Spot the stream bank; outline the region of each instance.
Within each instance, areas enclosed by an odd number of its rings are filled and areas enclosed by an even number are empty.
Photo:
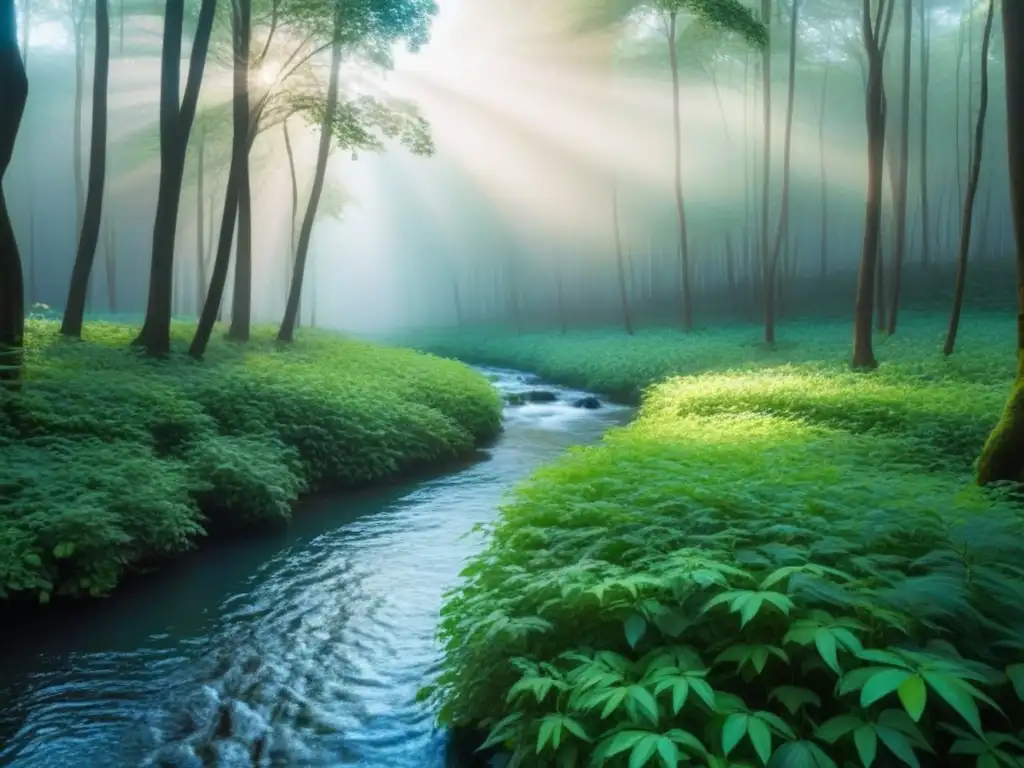
[[[506,407],[504,432],[477,463],[437,478],[365,492],[311,499],[285,531],[219,543],[136,583],[89,611],[17,627],[0,644],[0,764],[14,768],[43,768],[54,766],[220,765],[378,766],[382,768],[439,768],[445,764],[446,736],[434,727],[434,712],[414,697],[436,670],[439,651],[434,635],[443,592],[455,582],[464,561],[482,545],[481,535],[466,535],[476,523],[491,521],[505,492],[570,446],[596,442],[608,428],[628,421],[633,410],[606,403],[594,410],[571,405],[588,393],[540,384],[512,370],[481,369],[506,396],[541,389],[555,393],[555,401]]]

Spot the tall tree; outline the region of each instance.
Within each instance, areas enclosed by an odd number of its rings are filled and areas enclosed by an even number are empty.
[[[87,195],[75,262],[73,267],[67,301],[60,332],[67,336],[80,337],[82,328],[89,283],[99,239],[106,174],[108,81],[110,57],[110,27],[108,0],[93,0],[95,12],[95,46],[89,172]]]
[[[1006,114],[1012,224],[1015,238],[1017,275],[1017,360],[1015,380],[1002,417],[990,436],[978,463],[978,481],[983,484],[1001,481],[1024,481],[1024,3],[1014,0],[1002,0],[1002,14],[1004,45]]]
[[[0,0],[0,382],[16,382],[20,380],[23,362],[23,343],[25,316],[24,305],[24,288],[20,253],[3,191],[3,181],[9,167],[28,96],[28,81],[23,60],[18,45],[17,20],[14,0]]]
[[[930,19],[926,12],[926,0],[920,0],[918,7],[919,11],[920,41],[920,136],[919,144],[920,158],[921,232],[922,236],[921,267],[927,269],[930,261],[931,227],[929,212],[928,163],[928,124],[930,73],[930,42],[931,38]]]
[[[828,263],[829,230],[828,185],[825,132],[829,77],[831,66],[833,32],[830,27],[829,39],[826,51],[826,57],[822,82],[818,130],[820,187],[821,203],[821,225],[819,261],[819,283],[824,285],[827,277]]]
[[[904,0],[903,15],[903,40],[899,135],[898,151],[895,155],[897,164],[895,189],[893,233],[893,247],[891,303],[888,319],[887,331],[891,335],[897,331],[899,305],[902,286],[902,272],[906,246],[908,195],[911,74],[912,40],[913,17],[914,15],[913,0]]]
[[[886,126],[884,83],[884,59],[896,0],[862,0],[861,30],[867,61],[868,76],[865,91],[865,118],[868,140],[867,162],[868,172],[868,185],[865,204],[865,220],[855,308],[852,367],[857,368],[877,368],[872,343],[872,324],[874,309],[874,297],[880,240],[883,173]]]
[[[189,138],[196,111],[200,87],[205,67],[217,0],[202,0],[197,24],[192,43],[189,66],[184,94],[180,96],[180,65],[182,46],[184,0],[166,0],[162,46],[159,132],[160,136],[160,174],[156,215],[154,222],[147,307],[145,321],[137,341],[153,356],[169,355],[176,226]]]
[[[974,137],[970,144],[971,153],[968,183],[963,206],[957,262],[957,270],[954,300],[944,347],[944,355],[948,356],[953,353],[960,320],[966,282],[966,277],[972,230],[974,208],[978,189],[982,162],[983,146],[989,95],[988,68],[988,59],[994,16],[995,0],[990,0],[983,35],[981,59],[980,101]]]
[[[250,101],[250,45],[252,30],[252,0],[232,0],[233,84],[233,125],[232,164],[237,164],[238,206],[235,239],[236,255],[231,310],[231,321],[227,337],[236,341],[247,341],[250,333],[252,266],[252,222],[249,153],[251,122]]]
[[[616,252],[616,271],[623,325],[628,335],[632,336],[634,332],[633,323],[630,308],[623,254],[619,217],[618,187],[613,180],[612,189],[612,206],[615,252]]]

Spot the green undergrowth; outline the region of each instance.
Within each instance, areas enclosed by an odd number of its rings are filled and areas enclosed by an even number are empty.
[[[27,333],[27,379],[19,393],[0,390],[0,598],[31,598],[46,602],[53,595],[101,595],[109,592],[132,566],[181,553],[209,532],[287,521],[299,495],[326,485],[348,488],[385,480],[406,471],[433,466],[467,453],[500,430],[501,401],[490,383],[466,366],[408,350],[381,347],[322,332],[304,330],[293,346],[276,345],[271,329],[257,329],[246,346],[215,340],[201,364],[184,355],[192,329],[183,323],[174,327],[174,353],[168,361],[148,360],[128,345],[137,329],[111,323],[88,323],[82,342],[60,339],[55,321],[32,320]]]
[[[1003,407],[1012,372],[1012,320],[969,316],[958,355],[946,361],[940,355],[941,321],[911,317],[898,336],[878,344],[882,367],[870,375],[846,372],[849,326],[788,325],[779,330],[784,343],[775,353],[742,341],[757,330],[684,335],[660,331],[622,340],[609,333],[582,334],[584,352],[574,347],[573,334],[437,341],[429,346],[439,352],[537,371],[546,377],[607,391],[642,387],[661,374],[691,372],[649,388],[637,421],[534,475],[503,507],[484,551],[470,562],[442,609],[443,668],[436,685],[424,692],[439,698],[443,723],[489,731],[488,745],[512,752],[513,766],[754,766],[828,768],[835,766],[1024,766],[1024,510],[1001,490],[982,490],[972,482],[971,463]]]

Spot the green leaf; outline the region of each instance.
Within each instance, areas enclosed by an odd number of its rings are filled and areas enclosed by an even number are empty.
[[[26,552],[22,558],[25,563],[32,566],[39,567],[42,565],[42,561],[39,555],[33,552]]]
[[[677,768],[680,759],[679,748],[674,741],[664,735],[657,740],[657,751],[663,762],[666,768]]]
[[[771,732],[763,720],[753,717],[749,717],[747,723],[747,733],[754,748],[763,764],[767,764],[771,756],[771,745],[772,741]]]
[[[550,740],[554,749],[558,748],[560,739],[561,729],[561,722],[559,716],[547,716],[542,719],[538,734],[536,746],[536,753],[540,754],[549,740]]]
[[[633,613],[624,623],[625,636],[631,648],[635,648],[643,638],[646,633],[647,627],[647,621],[644,616],[638,613]]]
[[[972,694],[973,688],[969,684],[950,675],[925,671],[923,675],[925,682],[970,725],[973,730],[980,735],[983,734],[978,706]]]
[[[51,597],[51,593],[48,591],[40,591],[38,595],[38,600],[39,604],[49,604]]]
[[[659,740],[659,736],[652,734],[646,734],[643,738],[636,743],[633,747],[628,764],[629,768],[641,768],[648,763],[655,753]]]
[[[743,713],[736,713],[728,716],[725,721],[722,731],[722,747],[724,755],[728,756],[731,751],[737,746],[747,732],[749,716]]]
[[[769,693],[769,700],[779,700],[791,714],[795,714],[803,707],[809,705],[817,707],[821,707],[821,700],[814,692],[806,688],[794,686],[778,686]]]
[[[862,707],[867,707],[896,690],[911,673],[903,669],[887,669],[874,675],[866,682],[861,690],[860,701]]]
[[[590,742],[592,741],[581,724],[572,718],[567,716],[563,716],[562,719],[563,724],[567,730],[582,741]]]
[[[630,749],[639,742],[650,735],[650,732],[639,730],[626,730],[618,733],[608,741],[602,751],[605,756],[610,757]]]
[[[57,559],[65,559],[71,556],[75,550],[75,544],[72,542],[64,542],[56,545],[53,549],[53,556]]]
[[[877,755],[878,737],[874,728],[868,723],[857,728],[853,733],[853,738],[858,755],[864,768],[870,768]]]
[[[900,732],[882,725],[877,725],[875,730],[878,736],[888,749],[903,763],[914,768],[920,768],[920,764],[906,736]]]
[[[1010,680],[1018,698],[1024,703],[1024,663],[1019,663],[1010,665],[1006,669],[1006,674]]]
[[[818,727],[815,732],[815,737],[828,743],[833,743],[862,725],[863,721],[858,717],[851,715],[842,715],[830,719]]]
[[[600,715],[601,719],[605,719],[615,711],[623,702],[628,692],[628,688],[616,688],[608,697],[604,707]]]
[[[907,713],[915,722],[919,722],[926,706],[927,690],[924,682],[920,675],[913,675],[902,681],[897,690],[897,694]]]
[[[824,662],[838,675],[842,675],[842,670],[838,663],[836,639],[828,629],[822,628],[817,631],[814,636],[814,641],[819,654]]]
[[[773,755],[769,764],[769,768],[837,768],[836,764],[828,755],[812,742],[806,741],[791,741],[779,746]]]
[[[630,685],[628,689],[628,699],[634,703],[638,711],[649,719],[652,723],[656,725],[659,719],[659,709],[655,698],[647,689],[640,685]]]

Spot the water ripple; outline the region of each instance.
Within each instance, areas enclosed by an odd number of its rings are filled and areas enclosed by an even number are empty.
[[[404,489],[309,502],[313,509],[296,517],[283,542],[279,534],[211,548],[125,590],[95,610],[64,621],[22,628],[0,647],[0,764],[14,768],[58,768],[62,766],[372,766],[382,768],[437,768],[444,765],[445,738],[434,726],[434,712],[415,695],[438,669],[440,651],[434,635],[443,594],[456,580],[465,560],[481,547],[482,537],[465,535],[476,523],[491,519],[504,494],[531,470],[572,445],[595,441],[609,425],[625,421],[627,409],[578,410],[568,403],[581,394],[558,389],[559,402],[507,408],[505,432],[482,464]],[[486,369],[499,388],[512,392],[534,386],[512,371]]]

